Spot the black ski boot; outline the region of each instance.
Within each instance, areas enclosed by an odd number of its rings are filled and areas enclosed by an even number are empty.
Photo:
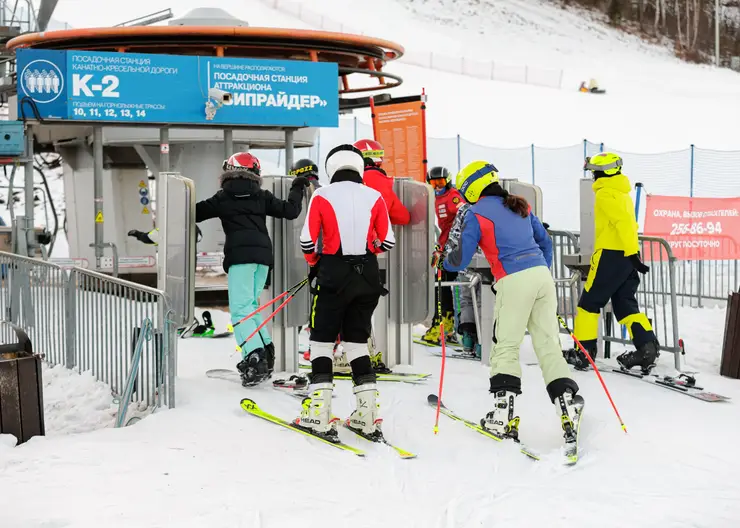
[[[271,377],[274,370],[275,358],[275,348],[272,342],[265,346],[266,359],[268,371],[268,378]]]
[[[243,386],[255,386],[269,377],[268,361],[267,360],[265,349],[260,348],[254,350],[247,355],[236,367],[240,373]]]
[[[563,355],[566,360],[566,362],[572,365],[578,370],[583,370],[581,371],[589,370],[590,364],[584,353],[577,347],[563,351]],[[588,352],[594,361],[596,358],[597,351],[595,346],[588,346],[584,345],[584,347]]]
[[[625,370],[629,370],[635,366],[640,366],[643,374],[647,376],[655,366],[659,355],[659,345],[657,341],[653,341],[645,344],[639,347],[634,351],[626,352],[618,356],[616,359],[619,365]]]
[[[209,311],[202,312],[203,324],[198,324],[192,331],[192,335],[202,337],[207,337],[214,333],[214,327],[211,315]]]

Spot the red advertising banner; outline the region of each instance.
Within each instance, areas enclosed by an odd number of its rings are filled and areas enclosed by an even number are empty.
[[[375,102],[371,98],[372,120],[375,140],[382,144],[384,151],[384,158],[383,167],[390,177],[408,177],[421,182],[426,182],[427,165],[426,152],[426,128],[425,123],[426,95],[394,99],[389,102]]]
[[[644,235],[664,238],[669,243],[675,257],[681,260],[733,260],[740,259],[740,198],[697,198],[648,195],[646,202],[646,212],[644,228]],[[643,260],[660,260],[659,255],[643,255]]]

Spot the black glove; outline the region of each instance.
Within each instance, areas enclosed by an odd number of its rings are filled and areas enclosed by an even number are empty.
[[[135,238],[141,242],[147,244],[151,244],[152,242],[149,238],[147,233],[141,232],[143,231],[134,230],[130,230],[127,235]]]
[[[547,230],[549,230],[550,226],[548,223],[542,222],[543,227]]]
[[[195,225],[196,233],[196,243],[201,241],[203,236],[201,231],[197,224]]]
[[[310,181],[304,176],[299,176],[294,178],[294,180],[291,185],[291,190],[295,188],[305,188],[309,186],[310,185]]]
[[[649,272],[650,268],[641,261],[639,254],[635,254],[628,256],[635,270],[642,274]]]
[[[309,284],[318,276],[319,268],[318,262],[316,265],[312,266],[309,267],[309,271],[308,276]]]

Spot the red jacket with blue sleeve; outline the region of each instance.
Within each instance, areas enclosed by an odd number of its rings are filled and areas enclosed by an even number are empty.
[[[470,208],[465,217],[460,243],[447,257],[444,262],[444,268],[449,271],[461,271],[469,265],[477,248],[480,247],[488,262],[495,279],[498,280],[507,275],[537,266],[551,266],[553,255],[551,239],[537,216],[530,212],[525,219],[505,206],[501,197],[493,196],[484,196]]]
[[[438,225],[441,231],[438,242],[439,247],[445,248],[451,229],[453,225],[458,208],[464,203],[462,196],[457,189],[451,188],[440,195],[435,195],[435,209]]]

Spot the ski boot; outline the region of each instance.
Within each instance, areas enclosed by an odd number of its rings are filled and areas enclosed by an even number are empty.
[[[576,370],[586,371],[590,369],[590,363],[580,348],[576,346],[576,347],[567,350],[563,350],[563,355],[567,363],[573,365]],[[595,344],[588,343],[585,345],[581,344],[595,362],[597,354],[597,349]]]
[[[462,335],[462,340],[463,352],[471,354],[475,352],[476,344],[476,335],[465,331]]]
[[[391,373],[391,369],[390,369],[383,363],[382,358],[383,357],[382,352],[376,350],[374,344],[373,338],[369,337],[367,344],[368,350],[368,354],[370,358],[372,367],[376,373]]]
[[[556,411],[561,421],[561,425],[564,432],[565,446],[565,454],[569,457],[577,457],[578,441],[578,437],[581,413],[584,405],[584,399],[579,395],[575,395],[569,390],[567,390],[555,400]]]
[[[475,355],[477,359],[481,359],[482,355],[482,350],[481,343],[480,345],[479,343],[475,345]]]
[[[255,386],[269,377],[269,371],[266,351],[262,348],[258,348],[249,353],[242,361],[238,363],[236,367],[240,374],[243,386]]]
[[[215,329],[213,324],[211,315],[209,311],[202,312],[203,324],[199,324],[193,329],[192,334],[193,336],[202,337],[208,337],[214,334]]]
[[[347,359],[342,346],[337,342],[334,347],[333,354],[333,372],[345,374],[351,372],[351,366]]]
[[[434,345],[439,345],[441,341],[440,334],[440,330],[439,323],[434,319],[430,327],[422,337],[421,340],[427,343]]]
[[[269,344],[265,345],[265,349],[266,357],[268,372],[268,378],[271,378],[274,370],[275,358],[275,350],[274,343],[270,342]]]
[[[634,351],[626,352],[618,356],[616,359],[618,363],[623,369],[628,370],[635,366],[640,366],[643,374],[647,376],[655,366],[659,355],[659,345],[657,341],[653,341],[645,344],[639,347]]]
[[[356,409],[346,421],[346,425],[352,430],[371,441],[382,441],[383,437],[380,426],[383,420],[378,417],[379,413],[379,404],[378,400],[379,396],[376,383],[371,383],[363,383],[354,387],[353,391],[356,397]]]
[[[339,442],[339,438],[336,424],[339,419],[331,416],[331,407],[333,391],[333,382],[313,384],[309,387],[310,395],[303,400],[301,413],[299,417],[294,420],[294,425],[299,428],[305,430],[330,442]]]
[[[515,416],[514,405],[516,393],[504,390],[499,390],[494,393],[494,410],[488,413],[485,418],[481,419],[481,427],[490,433],[500,438],[509,438],[518,442],[518,427],[520,420],[519,416]]]

